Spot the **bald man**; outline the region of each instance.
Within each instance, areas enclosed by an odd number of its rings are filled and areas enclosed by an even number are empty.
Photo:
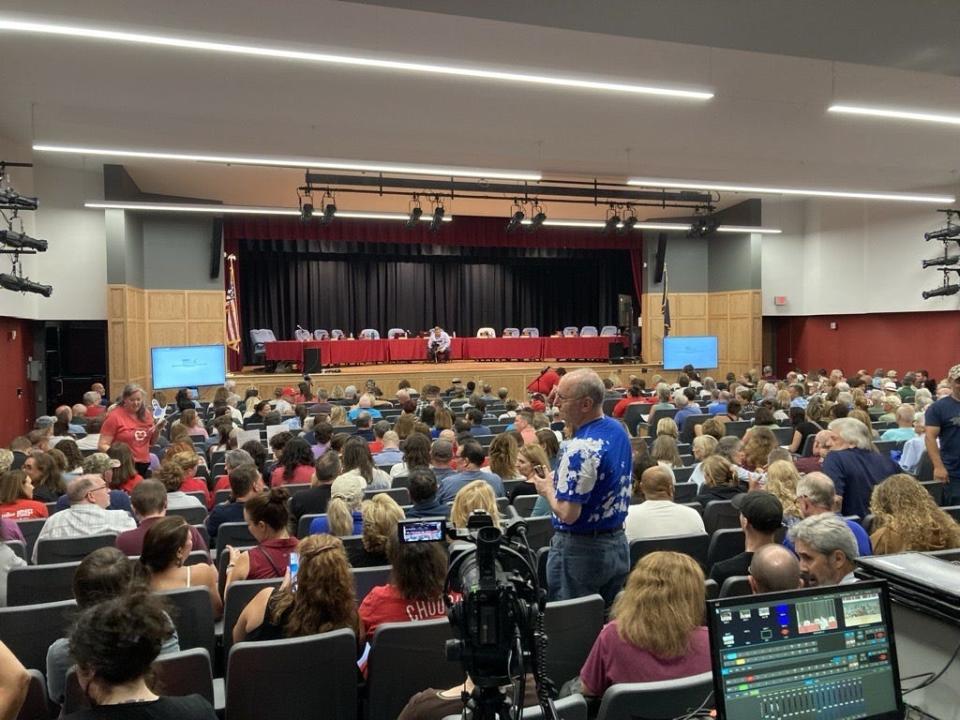
[[[762,547],[754,553],[749,569],[749,581],[753,594],[784,591],[797,589],[802,586],[799,562],[794,554],[781,545],[771,544]]]
[[[706,534],[701,514],[692,508],[674,503],[674,485],[672,475],[662,466],[653,466],[644,471],[641,477],[640,487],[645,500],[642,504],[630,506],[625,523],[625,529],[628,540],[648,539],[678,535]]]

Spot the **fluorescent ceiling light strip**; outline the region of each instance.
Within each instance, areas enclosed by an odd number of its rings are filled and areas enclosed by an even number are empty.
[[[724,233],[746,233],[769,234],[781,234],[782,230],[778,228],[774,228],[747,226],[721,225],[717,228],[717,232]]]
[[[0,17],[0,31],[6,31],[59,36],[205,51],[246,56],[261,57],[334,65],[420,73],[587,90],[668,97],[691,100],[710,100],[715,95],[711,92],[564,77],[502,71],[473,67],[391,60],[368,57],[304,51],[212,41],[204,41],[178,37],[108,30],[89,27],[27,21]]]
[[[786,188],[733,184],[708,181],[699,181],[645,178],[632,178],[627,181],[628,185],[652,188],[672,188],[706,190],[725,192],[734,192],[832,198],[870,200],[880,200],[945,204],[955,203],[955,196],[890,192],[852,191],[841,191],[795,188]]]
[[[115,149],[38,143],[33,145],[34,151],[108,157],[250,165],[261,165],[275,167],[301,167],[311,169],[349,170],[363,172],[426,175],[448,177],[463,177],[487,179],[508,179],[538,181],[542,179],[541,173],[534,171],[516,171],[467,167],[385,163],[335,159],[243,156]]]
[[[90,209],[110,209],[155,212],[187,212],[213,214],[301,216],[301,210],[293,208],[216,205],[180,203],[166,204],[162,203],[132,202],[89,201],[84,203],[84,207]],[[385,220],[408,221],[410,218],[409,214],[384,212],[337,210],[335,218],[348,219]],[[431,222],[433,218],[432,214],[425,214],[420,218],[420,222]],[[449,222],[453,221],[453,216],[445,216],[442,221]],[[321,215],[317,211],[313,218],[317,218]],[[316,209],[322,212],[322,207]]]
[[[602,228],[606,227],[605,221],[601,220],[554,219],[548,219],[543,222],[543,226],[586,228]],[[686,231],[690,229],[690,224],[672,223],[645,223],[637,222],[632,229],[641,230]],[[529,218],[522,221],[522,225],[528,225],[532,222]],[[615,227],[622,227],[622,222]]]
[[[955,125],[960,125],[960,116],[926,112],[851,105],[835,104],[828,108],[828,112],[866,116]]]

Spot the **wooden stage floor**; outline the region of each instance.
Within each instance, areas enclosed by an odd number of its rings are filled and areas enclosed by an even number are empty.
[[[431,382],[446,389],[454,378],[460,378],[464,385],[471,380],[478,384],[489,383],[493,388],[506,387],[512,397],[523,398],[527,385],[540,375],[547,363],[527,362],[465,361],[461,360],[437,364],[427,362],[349,366],[311,374],[314,386],[332,392],[338,385],[341,389],[351,384],[360,389],[368,379],[374,379],[387,396],[393,396],[401,380],[407,379],[416,390]],[[251,386],[259,388],[262,397],[270,396],[275,387],[296,386],[304,377],[298,373],[267,373],[261,366],[249,367],[238,373],[228,373],[228,379],[234,380],[241,391]],[[630,375],[649,376],[661,371],[661,365],[630,363],[615,365],[608,363],[558,362],[550,364],[554,367],[563,367],[569,370],[582,367],[592,368],[603,378],[616,374],[625,384]]]

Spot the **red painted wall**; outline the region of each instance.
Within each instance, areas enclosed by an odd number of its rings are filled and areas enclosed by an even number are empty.
[[[777,373],[781,375],[794,368],[806,370],[821,368],[831,369],[837,367],[849,374],[862,367],[871,372],[878,367],[897,370],[901,375],[907,370],[927,369],[935,379],[944,377],[948,368],[960,362],[960,311],[793,317],[776,318],[776,353]],[[828,326],[834,321],[837,327],[834,331]]]
[[[13,438],[32,429],[34,420],[34,384],[27,380],[26,364],[33,351],[32,321],[15,318],[0,317],[0,446],[6,447]]]

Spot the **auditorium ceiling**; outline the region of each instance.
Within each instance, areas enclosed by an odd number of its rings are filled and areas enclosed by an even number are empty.
[[[960,114],[960,3],[913,0],[716,1],[558,0],[414,0],[347,2],[328,0],[166,2],[5,0],[0,16],[241,44],[705,90],[716,94],[710,101],[693,101],[329,65],[65,37],[0,32],[0,67],[4,68],[0,134],[16,142],[230,154],[335,158],[537,170],[550,177],[622,180],[632,176],[728,181],[752,184],[885,191],[960,190],[960,126],[828,114],[827,107],[838,102]],[[292,205],[303,171],[136,160],[122,162],[143,191],[220,200],[230,204]],[[34,161],[72,167],[95,166],[104,159],[37,153]],[[552,215],[583,216],[586,210],[555,210]]]

